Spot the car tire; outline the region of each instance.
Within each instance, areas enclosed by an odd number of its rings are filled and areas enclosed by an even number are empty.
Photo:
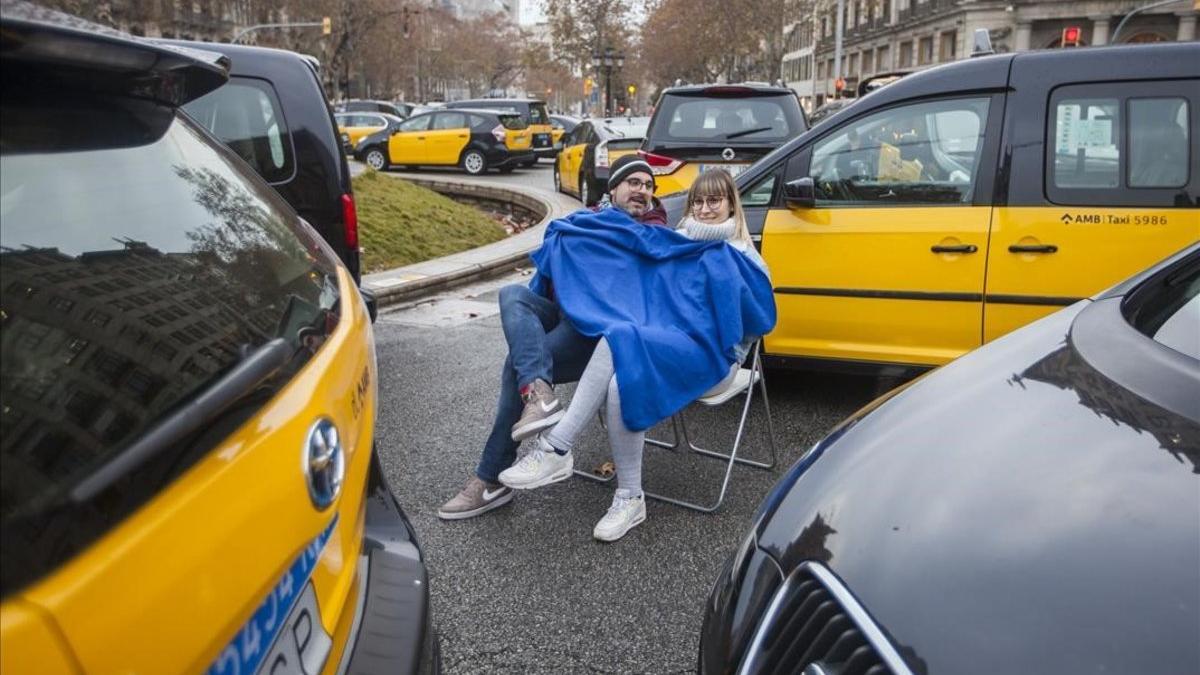
[[[564,193],[561,182],[561,177],[558,166],[558,164],[556,161],[553,171],[553,182],[556,193]]]
[[[592,190],[590,182],[585,174],[582,171],[579,175],[579,198],[585,207],[590,207],[594,205],[595,201],[591,193]]]
[[[373,147],[364,152],[364,161],[368,166],[377,171],[382,171],[389,168],[389,162],[386,151],[379,147]]]
[[[472,149],[465,152],[460,163],[462,168],[470,175],[481,175],[486,171],[487,167],[486,159],[480,151]]]

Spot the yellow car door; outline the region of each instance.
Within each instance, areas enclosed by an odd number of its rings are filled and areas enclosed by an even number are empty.
[[[799,152],[785,176],[791,205],[771,207],[765,217],[762,251],[771,271],[779,317],[775,330],[765,339],[767,353],[808,359],[941,365],[980,344],[985,266],[991,210],[988,204],[976,205],[976,195],[990,195],[997,138],[985,135],[989,119],[998,124],[1000,98],[982,97],[932,100],[883,110],[842,124]]]
[[[467,123],[467,114],[459,111],[442,111],[434,114],[432,124],[428,134],[426,151],[427,155],[426,163],[437,165],[457,165],[463,150],[469,144],[471,131]]]
[[[1030,152],[1028,165],[1013,171],[1008,201],[995,209],[985,303],[984,340],[991,340],[1073,302],[1096,293],[1200,239],[1200,212],[1186,194],[1200,194],[1200,170],[1196,165],[1200,81],[1095,83],[1062,87],[1050,92],[1037,92],[1036,106],[1022,105],[1040,117],[1047,110],[1043,124],[1030,125],[1046,138],[1044,151]],[[1025,159],[1018,153],[1015,162]]]
[[[432,112],[410,118],[398,126],[398,131],[389,138],[389,160],[391,164],[408,165],[429,164],[427,145],[429,129],[433,116]]]
[[[572,132],[566,136],[563,147],[559,154],[559,160],[560,182],[563,189],[573,193],[578,193],[579,189],[578,173],[583,151],[587,146],[580,141],[584,138],[588,127],[585,123],[580,125]]]

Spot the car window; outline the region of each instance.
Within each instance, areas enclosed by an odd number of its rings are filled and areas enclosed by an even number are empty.
[[[782,95],[776,96],[733,98],[716,98],[692,96],[664,96],[656,116],[652,135],[655,142],[674,141],[781,141],[791,137],[804,129],[798,102],[794,96]]]
[[[197,125],[163,107],[136,101],[63,99],[52,106],[14,102],[7,96],[0,106],[5,124],[0,129],[0,326],[0,396],[5,404],[0,441],[0,522],[6,547],[5,586],[12,568],[33,576],[53,568],[115,525],[223,440],[272,397],[319,348],[337,315],[337,259],[315,232],[300,221],[278,194],[249,173],[242,162],[216,150]],[[284,338],[292,355],[286,366],[222,412],[204,420],[203,428],[159,451],[147,465],[126,474],[92,502],[73,502],[70,492],[170,416],[186,407],[246,357],[276,338]]]
[[[1055,108],[1053,185],[1062,188],[1117,188],[1120,184],[1119,136],[1120,132],[1119,100],[1114,98],[1068,99],[1059,102]]]
[[[936,101],[892,108],[846,124],[816,144],[813,151],[810,171],[819,205],[893,203],[961,204],[970,202],[973,195],[989,103],[988,98]]]
[[[437,130],[447,130],[465,128],[467,127],[466,120],[466,114],[459,112],[443,112],[435,114],[432,129]]]
[[[500,122],[506,129],[519,130],[528,128],[528,125],[522,116],[518,114],[499,114],[498,118]]]
[[[1182,98],[1145,98],[1128,100],[1129,142],[1129,188],[1173,188],[1185,186],[1189,180],[1190,153],[1189,122],[1190,112],[1187,100]]]
[[[411,118],[401,123],[398,127],[400,131],[410,132],[413,131],[423,131],[428,130],[433,114],[426,114]]]
[[[382,128],[387,126],[386,120],[382,116],[370,115],[364,119],[364,126],[376,128]]]
[[[1173,206],[1177,204],[1178,191],[1195,179],[1191,145],[1197,132],[1193,100],[1186,95],[1187,90],[1171,83],[1143,82],[1117,88],[1107,84],[1075,85],[1061,88],[1052,95],[1047,134],[1053,141],[1047,148],[1046,191],[1052,202],[1068,204],[1112,204]]]
[[[530,124],[550,124],[549,116],[544,105],[545,104],[537,103],[535,104],[530,104],[529,108]]]
[[[291,180],[295,167],[291,142],[278,99],[271,83],[253,78],[233,77],[225,85],[185,105],[184,110],[242,157],[268,182],[275,183]]]
[[[778,170],[762,179],[746,191],[744,193],[742,197],[742,203],[744,207],[766,206],[770,205],[774,189],[778,174]]]
[[[1152,297],[1148,297],[1130,320],[1135,329],[1159,343],[1195,359],[1200,359],[1200,264],[1193,263],[1155,291]]]
[[[469,117],[471,128],[478,128],[486,126],[488,122],[487,118],[479,115],[471,114]]]

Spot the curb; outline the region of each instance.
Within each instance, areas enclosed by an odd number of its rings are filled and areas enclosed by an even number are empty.
[[[552,220],[569,212],[530,190],[453,178],[426,176],[398,175],[386,173],[443,194],[461,194],[511,202],[543,215],[537,224],[503,240],[465,251],[390,270],[363,275],[361,287],[374,294],[380,308],[395,305],[516,268],[528,262],[528,254],[540,246],[546,225]]]

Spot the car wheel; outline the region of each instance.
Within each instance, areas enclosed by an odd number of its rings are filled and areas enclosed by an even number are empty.
[[[562,193],[563,191],[561,183],[561,178],[557,162],[556,161],[553,171],[553,182],[556,193]]]
[[[579,198],[585,207],[591,207],[594,203],[591,193],[591,187],[586,175],[581,172],[579,176]]]
[[[388,168],[388,158],[382,149],[377,147],[373,147],[366,152],[365,157],[365,163],[374,170],[380,171]]]
[[[469,150],[463,155],[461,163],[463,169],[470,175],[480,175],[486,171],[486,160],[482,153],[477,150]]]

